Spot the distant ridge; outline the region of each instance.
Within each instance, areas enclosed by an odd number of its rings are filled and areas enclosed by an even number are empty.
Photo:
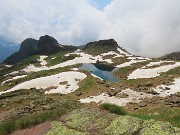
[[[62,51],[73,51],[77,49],[77,47],[73,46],[60,45],[57,40],[50,36],[46,35],[45,36],[41,36],[39,40],[37,40],[30,38],[25,39],[21,44],[19,51],[13,54],[7,58],[3,61],[4,64],[8,64],[11,65],[17,63],[22,60],[30,56],[39,54],[40,55],[46,55],[56,53]]]
[[[172,52],[174,53],[167,54],[159,58],[166,60],[180,60],[180,52]]]

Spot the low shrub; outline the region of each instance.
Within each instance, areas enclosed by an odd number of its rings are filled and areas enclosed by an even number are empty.
[[[107,110],[112,113],[119,115],[126,115],[129,113],[121,107],[117,105],[114,104],[104,103],[100,105],[100,108],[106,110]]]

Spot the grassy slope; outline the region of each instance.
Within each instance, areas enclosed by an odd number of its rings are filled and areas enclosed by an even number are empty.
[[[25,128],[42,122],[48,120],[54,120],[54,119],[59,117],[60,115],[64,113],[63,109],[58,113],[57,107],[54,111],[55,112],[47,111],[46,111],[25,117],[21,119],[15,120],[10,120],[0,125],[0,129],[2,133],[7,131],[8,132],[18,128]],[[136,113],[130,114],[128,114],[139,118],[148,119],[153,118],[158,120],[167,121],[168,121],[174,125],[180,127],[180,122],[179,124],[180,119],[178,115],[180,112],[179,108],[166,108],[164,109],[160,107],[161,108],[149,108],[149,110],[146,109],[137,111]],[[48,96],[54,99],[61,99],[59,100],[65,99],[72,98],[77,100],[79,98],[83,98],[92,95],[97,95],[100,91],[100,93],[106,91],[107,91],[106,84],[101,84],[101,85],[97,83],[97,79],[94,78],[89,75],[89,77],[84,80],[79,84],[80,88],[75,92],[68,95],[62,95],[64,96],[56,95],[57,96],[50,95]],[[159,84],[158,80],[169,80],[170,76],[169,78],[169,75],[173,75],[173,77],[179,77],[180,73],[180,67],[176,68],[171,70],[152,80],[150,79],[144,79],[128,80],[122,81],[120,85],[122,85],[126,87],[130,87],[134,88],[140,84],[144,84],[149,81],[152,81],[153,85],[154,86],[155,86]],[[0,87],[0,90],[8,89],[15,85],[25,81],[28,80],[43,76],[46,76],[57,73],[70,70],[70,68],[75,67],[79,66],[78,65],[74,65],[76,66],[73,66],[46,71],[42,71],[35,73],[28,74],[28,76],[22,79],[19,79],[15,81],[13,81],[11,85],[7,84],[3,86]],[[64,54],[56,54],[48,57],[47,61],[49,66],[52,65],[59,64],[57,63],[65,61],[71,59],[72,59],[76,56],[65,57]],[[118,76],[122,75],[126,76],[131,72],[136,69],[144,65],[144,63],[142,64],[135,64],[130,67],[122,68],[115,74]],[[33,62],[37,67],[39,63],[35,61],[40,56],[33,56],[33,57],[26,60],[10,69],[10,71],[11,71],[24,68],[29,62]],[[10,106],[10,108],[14,106],[15,108],[23,103],[27,104],[34,99],[25,99],[25,100],[14,102],[10,102],[6,107]],[[76,93],[81,91],[82,95],[81,96],[77,98]],[[162,115],[155,115],[157,116],[149,115],[150,113],[152,114],[157,112],[161,114]],[[4,110],[1,105],[0,107],[0,111]],[[119,110],[114,109],[117,110],[114,112],[119,112]],[[65,109],[65,112],[70,111]],[[56,57],[55,59],[50,59],[53,58]]]

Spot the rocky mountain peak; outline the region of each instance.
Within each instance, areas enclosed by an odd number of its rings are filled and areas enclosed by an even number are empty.
[[[35,55],[47,55],[60,52],[61,51],[73,51],[77,49],[77,47],[73,46],[60,46],[60,45],[56,39],[50,36],[46,35],[40,37],[39,40],[37,40],[30,38],[25,39],[21,44],[20,49],[19,51],[13,54],[7,58],[2,62],[5,64],[14,64],[30,56]]]
[[[106,52],[112,51],[117,52],[117,48],[118,46],[117,42],[113,39],[104,39],[106,40],[101,40],[87,43],[83,49],[82,50],[90,54],[94,55],[98,55],[104,53],[108,53]]]
[[[46,35],[45,36],[41,36],[38,43],[37,48],[37,53],[40,54],[38,53],[43,54],[48,54],[55,53],[62,49],[59,45],[58,41],[54,38],[50,36]]]
[[[31,54],[35,53],[35,52],[37,48],[38,42],[39,41],[31,38],[29,38],[25,39],[21,44],[20,49],[19,51],[26,54]]]

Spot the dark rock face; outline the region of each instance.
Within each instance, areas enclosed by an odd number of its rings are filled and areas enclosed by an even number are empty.
[[[85,45],[85,46],[82,50],[90,54],[94,55],[98,55],[104,53],[106,53],[110,51],[114,51],[117,52],[117,48],[118,46],[117,42],[113,39],[110,39],[106,40],[102,40],[91,42]]]
[[[30,56],[35,55],[47,55],[60,52],[61,51],[73,51],[77,49],[78,48],[74,46],[70,46],[60,45],[57,40],[50,36],[46,35],[41,37],[39,38],[41,39],[37,40],[29,38],[24,40],[21,44],[20,49],[19,51],[13,54],[7,58],[2,62],[5,64],[11,64],[9,65],[15,64],[24,59]]]
[[[43,36],[41,36],[38,43],[37,48],[37,52],[35,53],[40,54],[50,54],[55,53],[61,50],[62,50],[62,48],[59,44],[57,40],[52,37],[51,37],[47,35]]]
[[[21,57],[25,57],[24,58],[34,54],[36,53],[38,42],[38,40],[33,39],[29,38],[27,39],[25,39],[21,44],[20,48],[19,53],[21,53]]]
[[[180,52],[174,52],[170,54],[168,54],[162,57],[162,59],[173,60],[180,60]]]

